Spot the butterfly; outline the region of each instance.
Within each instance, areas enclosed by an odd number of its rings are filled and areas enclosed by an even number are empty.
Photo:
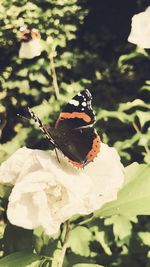
[[[25,25],[21,27],[20,27],[19,31],[18,36],[21,42],[26,42],[26,43],[32,40],[33,39],[40,39],[41,35],[40,37],[40,33],[38,29],[34,28],[30,29]]]
[[[95,116],[91,104],[92,98],[91,94],[88,89],[85,89],[72,98],[68,104],[64,108],[60,114],[57,120],[54,128],[50,127],[46,125],[43,125],[41,121],[35,113],[29,108],[29,112],[31,117],[38,125],[42,131],[53,145],[65,155],[73,165],[79,168],[83,168],[89,163],[93,161],[98,154],[100,150],[100,138],[95,129],[93,125],[95,121]]]

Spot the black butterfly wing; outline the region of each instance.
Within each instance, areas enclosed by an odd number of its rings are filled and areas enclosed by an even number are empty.
[[[73,129],[81,127],[86,127],[94,123],[95,121],[95,117],[91,104],[92,98],[91,94],[88,89],[85,89],[85,90],[79,93],[74,97],[71,100],[65,107],[60,114],[55,126],[55,128],[60,129]]]
[[[40,120],[33,111],[29,109],[30,114],[32,119],[36,122],[42,131],[50,141],[72,162],[74,166],[83,167],[90,162],[96,157],[100,150],[100,138],[96,132],[92,125],[95,121],[95,117],[91,106],[91,102],[92,98],[90,92],[86,89],[74,97],[66,106],[61,113],[54,128],[50,128],[42,124]]]
[[[70,131],[65,131],[53,128],[47,129],[50,135],[53,139],[56,145],[56,147],[62,151],[65,156],[69,158],[69,159],[73,164],[74,165],[78,167],[82,167],[94,160],[100,150],[100,138],[93,127],[90,127],[86,128],[78,129]]]

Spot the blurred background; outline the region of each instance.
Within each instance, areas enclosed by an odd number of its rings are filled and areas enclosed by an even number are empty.
[[[21,146],[26,146],[30,148],[51,149],[50,144],[33,122],[17,117],[17,113],[30,118],[26,107],[31,107],[45,124],[54,125],[61,110],[71,97],[87,87],[91,92],[93,97],[93,106],[97,116],[96,127],[103,141],[117,149],[125,166],[135,161],[147,164],[150,138],[149,108],[150,82],[150,51],[140,49],[127,41],[131,26],[131,19],[134,14],[144,11],[149,4],[149,0],[100,0],[33,0],[29,1],[23,0],[3,0],[0,4],[0,163],[4,160]],[[139,216],[139,218],[132,218],[132,223],[125,219],[117,223],[122,226],[115,233],[113,220],[107,224],[102,219],[95,222],[106,235],[100,243],[95,243],[90,247],[97,258],[97,262],[109,266],[117,266],[148,267],[150,264],[146,256],[150,245],[150,223],[147,216]],[[22,59],[18,56],[20,45],[18,34],[19,28],[25,24],[40,31],[43,47],[41,55],[32,59]]]

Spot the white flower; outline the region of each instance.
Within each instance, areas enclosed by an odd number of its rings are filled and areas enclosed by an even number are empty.
[[[132,17],[132,22],[130,36],[129,34],[128,41],[130,42],[137,45],[142,48],[150,48],[150,5],[145,11],[137,14]]]
[[[10,195],[7,213],[8,218],[11,223],[28,229],[34,229],[35,227],[42,226],[47,234],[50,235],[55,233],[59,230],[60,224],[69,219],[72,215],[79,214],[88,214],[99,208],[106,202],[116,199],[118,190],[122,185],[124,180],[123,167],[120,162],[120,159],[115,149],[109,147],[105,144],[101,143],[101,150],[96,159],[82,170],[73,167],[63,155],[59,155],[62,164],[58,162],[54,152],[49,152],[24,148],[20,149],[0,167],[0,178],[2,171],[4,174],[4,169],[7,169],[5,179],[14,182],[15,180],[15,185]],[[14,173],[12,166],[13,164],[15,169],[14,159],[16,160],[17,166],[17,171]],[[4,182],[4,178],[0,180],[0,181]],[[22,151],[22,160],[20,156]]]
[[[42,51],[42,49],[41,40],[39,39],[34,39],[27,42],[22,42],[21,45],[19,52],[19,57],[22,58],[31,59],[35,57],[40,55]]]
[[[14,185],[16,181],[19,176],[22,169],[29,156],[29,155],[33,153],[33,150],[25,147],[18,149],[10,158],[1,164],[0,169],[0,183],[7,184],[7,183],[10,184]]]
[[[22,58],[31,59],[35,57],[40,55],[42,51],[42,46],[40,32],[36,29],[34,28],[30,30],[25,24],[24,26],[20,28],[20,30],[18,34],[18,36],[21,42],[21,46],[19,52],[19,57]]]

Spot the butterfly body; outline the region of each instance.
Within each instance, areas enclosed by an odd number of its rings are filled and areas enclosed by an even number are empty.
[[[35,114],[34,112],[29,109],[30,114],[32,119],[38,124],[41,129],[46,135],[49,140],[66,156],[73,165],[77,167],[82,168],[90,162],[96,157],[100,150],[100,138],[97,133],[93,126],[94,121],[95,123],[95,117],[91,105],[91,100],[92,98],[90,92],[86,89],[74,97],[66,106],[60,114],[56,123],[55,128],[52,128],[48,126],[43,126],[40,120]]]

